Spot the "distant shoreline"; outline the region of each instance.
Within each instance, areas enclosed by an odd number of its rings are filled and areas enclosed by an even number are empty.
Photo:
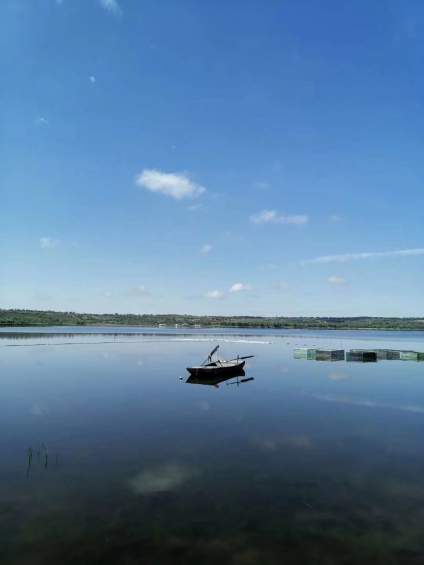
[[[300,329],[317,330],[351,330],[410,331],[424,331],[424,318],[368,317],[287,317],[223,316],[200,316],[169,314],[144,314],[140,315],[132,314],[98,314],[31,310],[5,309],[0,309],[0,328],[47,327],[53,326],[64,327],[70,326],[93,327],[120,327],[124,326],[171,329],[271,329],[296,330]]]

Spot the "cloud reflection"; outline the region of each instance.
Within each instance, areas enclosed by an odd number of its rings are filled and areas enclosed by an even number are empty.
[[[349,377],[348,374],[340,371],[332,371],[334,372],[330,372],[328,376],[329,379],[335,381],[340,381],[345,380]]]
[[[253,441],[259,448],[268,451],[275,451],[282,448],[288,447],[294,448],[307,449],[312,447],[312,441],[308,436],[304,435],[292,435],[288,436],[278,436],[262,438],[257,438]]]
[[[177,490],[181,486],[197,474],[193,468],[173,463],[145,470],[129,480],[130,489],[137,495],[146,495]]]
[[[411,404],[405,405],[401,405],[383,402],[380,402],[367,399],[356,399],[346,396],[340,396],[328,394],[312,394],[311,397],[321,401],[331,402],[371,408],[382,408],[399,410],[408,412],[424,414],[424,406]]]
[[[42,416],[47,415],[48,411],[48,410],[47,406],[41,404],[35,403],[31,406],[30,412],[32,416]]]

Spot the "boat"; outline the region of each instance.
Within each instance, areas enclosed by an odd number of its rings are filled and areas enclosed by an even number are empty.
[[[254,357],[253,355],[240,357],[238,355],[236,359],[224,360],[218,358],[214,358],[219,348],[219,344],[211,352],[206,359],[201,365],[187,368],[187,370],[190,374],[190,376],[198,378],[211,378],[213,379],[217,377],[225,379],[240,374],[244,367],[246,359]]]

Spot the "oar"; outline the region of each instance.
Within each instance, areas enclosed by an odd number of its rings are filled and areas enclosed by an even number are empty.
[[[208,358],[204,361],[203,361],[201,365],[204,365],[212,361],[212,359],[213,355],[217,352],[220,346],[219,347],[219,343],[211,352],[208,356]]]

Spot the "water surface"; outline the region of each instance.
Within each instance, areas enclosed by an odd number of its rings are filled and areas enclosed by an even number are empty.
[[[133,328],[65,328],[3,330],[0,335],[2,393],[0,403],[0,557],[2,564],[46,563],[246,564],[423,563],[424,441],[424,363],[387,361],[370,364],[293,360],[294,347],[346,348],[375,347],[424,350],[424,336],[418,333],[251,330],[157,330]],[[218,342],[224,356],[255,354],[246,366],[246,376],[255,379],[241,384],[234,378],[216,387],[188,384],[185,368],[202,360]]]

